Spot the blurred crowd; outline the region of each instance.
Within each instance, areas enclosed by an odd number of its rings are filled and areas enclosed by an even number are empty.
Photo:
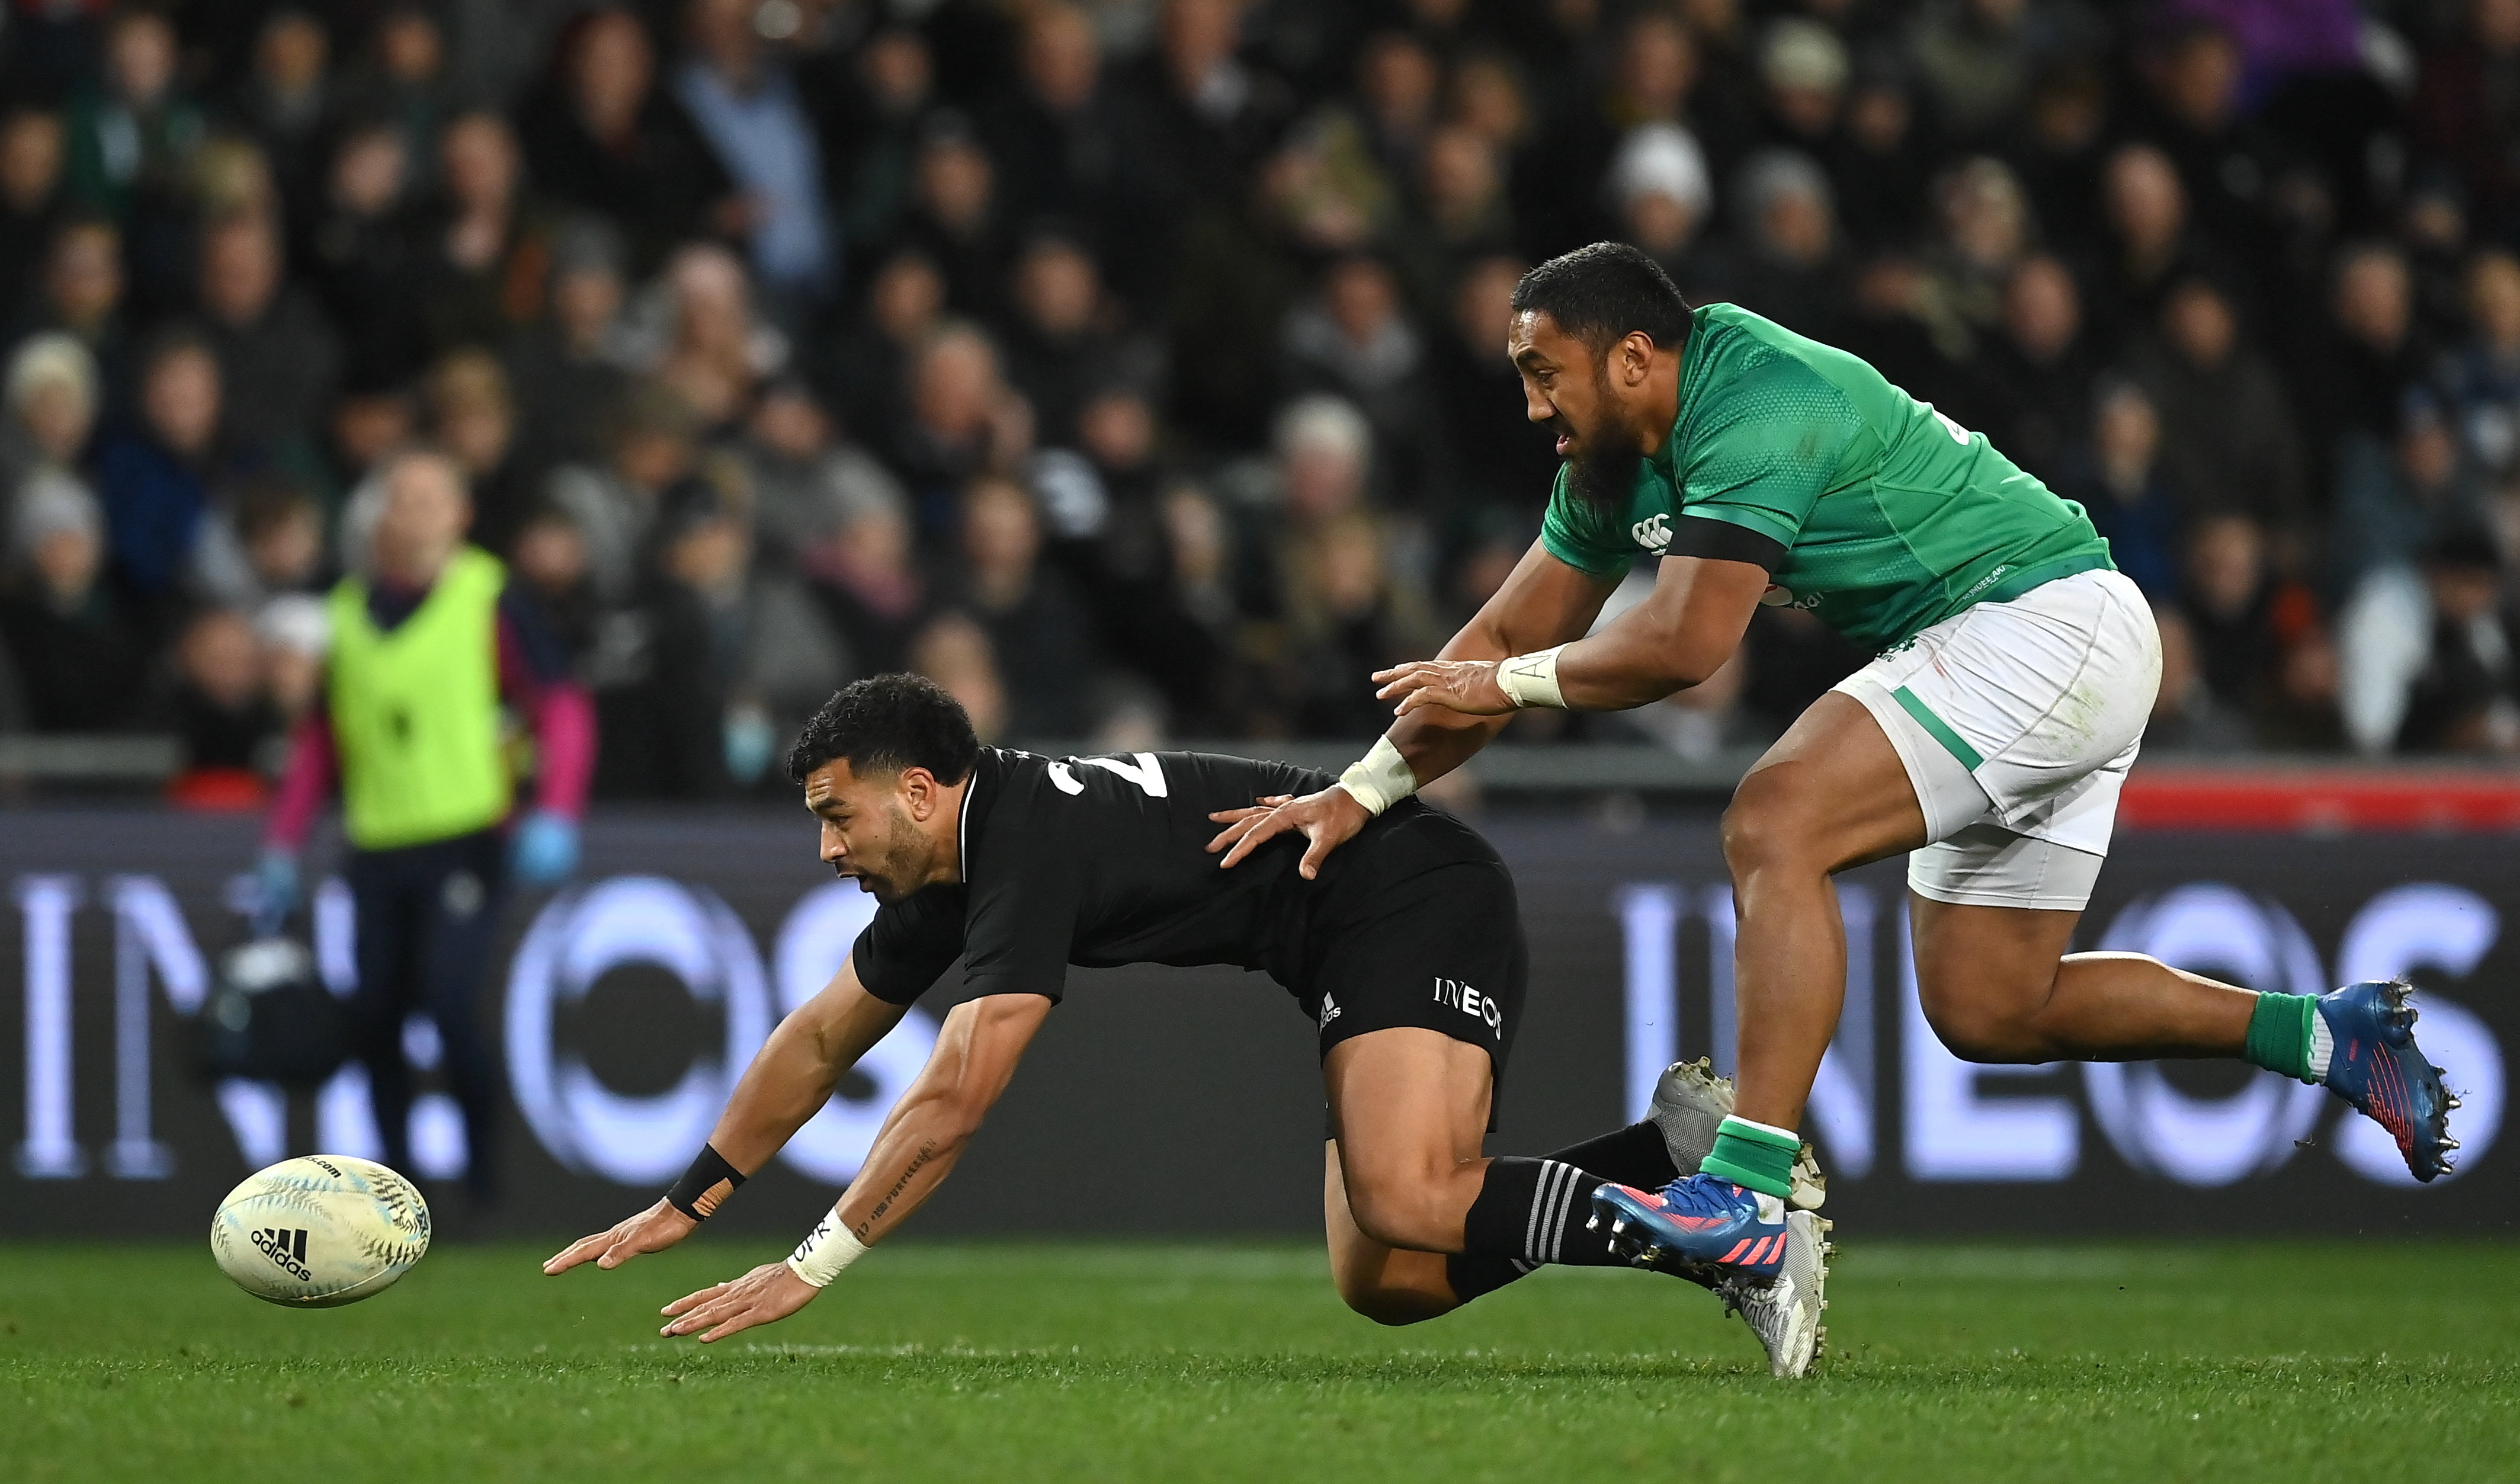
[[[1861,355],[2088,508],[2159,610],[2167,653],[2155,746],[2492,752],[2520,749],[2520,627],[2510,604],[2520,512],[2520,0],[9,0],[0,28],[0,729],[176,733],[197,771],[250,780],[323,683],[326,586],[368,562],[380,457],[418,439],[449,450],[472,479],[473,537],[528,584],[599,702],[601,797],[715,797],[765,787],[791,728],[839,683],[902,666],[937,677],[994,740],[1359,739],[1381,730],[1367,672],[1431,650],[1497,586],[1535,535],[1555,464],[1502,354],[1514,278],[1538,258],[1606,236],[1646,247],[1695,301],[1733,300]],[[1863,658],[1793,609],[1763,610],[1737,661],[1676,700],[1620,717],[1523,716],[1520,737],[1656,742],[1694,754],[1762,740]]]

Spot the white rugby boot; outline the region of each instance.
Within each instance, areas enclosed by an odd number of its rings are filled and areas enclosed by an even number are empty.
[[[1812,1372],[1824,1351],[1826,1329],[1821,1319],[1827,1306],[1825,1287],[1833,1245],[1825,1239],[1833,1225],[1809,1210],[1795,1209],[1786,1214],[1787,1241],[1782,1267],[1775,1278],[1764,1281],[1742,1274],[1728,1274],[1718,1281],[1715,1291],[1725,1302],[1729,1313],[1737,1313],[1763,1345],[1776,1379],[1802,1379]]]
[[[1732,1079],[1714,1074],[1710,1059],[1702,1057],[1692,1062],[1673,1062],[1658,1079],[1648,1117],[1660,1131],[1673,1163],[1682,1175],[1695,1174],[1713,1148],[1721,1121],[1733,1112],[1735,1093]],[[1813,1146],[1804,1140],[1792,1167],[1789,1207],[1816,1211],[1825,1199],[1825,1178],[1818,1166]]]

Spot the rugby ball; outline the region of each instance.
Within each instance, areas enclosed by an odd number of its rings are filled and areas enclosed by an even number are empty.
[[[363,1300],[391,1285],[417,1263],[428,1249],[432,1225],[425,1199],[411,1183],[391,1168],[354,1156],[320,1154],[289,1159],[265,1168],[241,1183],[219,1203],[210,1232],[212,1253],[222,1271],[244,1290],[270,1303],[302,1308],[334,1307]]]

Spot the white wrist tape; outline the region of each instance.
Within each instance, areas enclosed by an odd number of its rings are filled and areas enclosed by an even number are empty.
[[[787,1265],[799,1279],[819,1290],[870,1249],[841,1224],[834,1207],[787,1259]]]
[[[1364,757],[1349,766],[1337,783],[1374,817],[1417,790],[1418,784],[1407,761],[1387,738],[1379,739]]]
[[[1496,676],[1499,686],[1517,707],[1541,706],[1562,708],[1564,704],[1556,671],[1561,646],[1544,651],[1500,660]]]

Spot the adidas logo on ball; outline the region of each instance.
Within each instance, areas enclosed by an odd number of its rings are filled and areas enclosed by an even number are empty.
[[[305,1266],[307,1232],[303,1229],[262,1229],[251,1234],[250,1242],[273,1262],[302,1282],[312,1282],[312,1275]]]

